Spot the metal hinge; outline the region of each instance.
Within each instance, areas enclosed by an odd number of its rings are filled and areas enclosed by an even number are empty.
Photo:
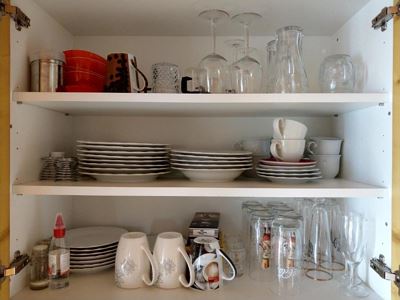
[[[379,29],[384,32],[387,28],[387,24],[396,14],[396,16],[400,16],[400,0],[395,6],[391,6],[383,8],[381,12],[372,20],[372,27],[375,29]]]
[[[398,270],[394,272],[385,264],[385,260],[384,256],[380,253],[379,258],[372,258],[370,261],[370,267],[382,278],[386,280],[392,281],[397,286],[399,295],[400,295],[400,270]]]
[[[17,274],[28,265],[30,261],[30,257],[26,254],[21,254],[19,250],[14,253],[14,258],[10,265],[10,266],[7,267],[3,265],[0,265],[0,283],[4,281],[7,277],[9,277],[13,276]]]
[[[30,20],[18,7],[5,3],[4,0],[0,0],[0,16],[3,16],[8,15],[14,20],[16,29],[21,32],[22,27],[28,28],[30,25]]]

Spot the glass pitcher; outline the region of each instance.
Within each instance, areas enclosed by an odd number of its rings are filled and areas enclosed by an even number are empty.
[[[274,93],[303,93],[308,92],[308,81],[306,72],[304,67],[302,55],[302,41],[303,37],[302,28],[295,26],[287,26],[277,30],[277,48],[276,75],[274,89]]]

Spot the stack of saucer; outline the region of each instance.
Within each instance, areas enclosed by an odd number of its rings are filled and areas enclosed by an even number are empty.
[[[226,182],[235,180],[240,174],[246,170],[252,169],[252,153],[243,151],[201,151],[179,150],[172,150],[171,155],[171,165],[173,169],[179,170],[192,181],[209,182]]]
[[[68,230],[66,234],[67,244],[70,249],[70,268],[73,273],[91,273],[96,272],[113,267],[115,263],[116,252],[120,236],[128,231],[124,229],[116,227],[82,227],[84,228],[79,228]]]
[[[257,176],[268,179],[272,182],[279,183],[287,183],[289,184],[304,183],[322,178],[320,169],[316,167],[317,162],[313,160],[303,159],[298,162],[288,162],[278,161],[273,158],[269,159],[260,160],[259,164],[257,168]]]
[[[79,161],[79,173],[83,175],[88,175],[93,177],[100,181],[119,182],[141,182],[155,180],[158,176],[169,172],[169,147],[165,144],[139,143],[127,142],[107,142],[85,141],[77,140],[77,150]]]

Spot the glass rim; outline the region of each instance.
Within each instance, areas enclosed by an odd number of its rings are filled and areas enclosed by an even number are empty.
[[[291,26],[287,26],[277,29],[276,34],[281,34],[279,33],[290,31],[294,31],[298,32],[303,33],[303,28],[299,26],[293,25],[289,25]]]
[[[274,51],[278,50],[276,48],[277,40],[276,39],[269,41],[266,45],[266,50],[269,51]]]

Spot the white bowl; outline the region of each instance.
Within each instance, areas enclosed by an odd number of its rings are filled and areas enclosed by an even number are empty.
[[[222,170],[216,169],[218,170],[212,169],[214,170],[206,169],[180,169],[181,172],[192,181],[201,182],[226,182],[233,181],[244,172],[249,167],[244,169],[226,169]]]

